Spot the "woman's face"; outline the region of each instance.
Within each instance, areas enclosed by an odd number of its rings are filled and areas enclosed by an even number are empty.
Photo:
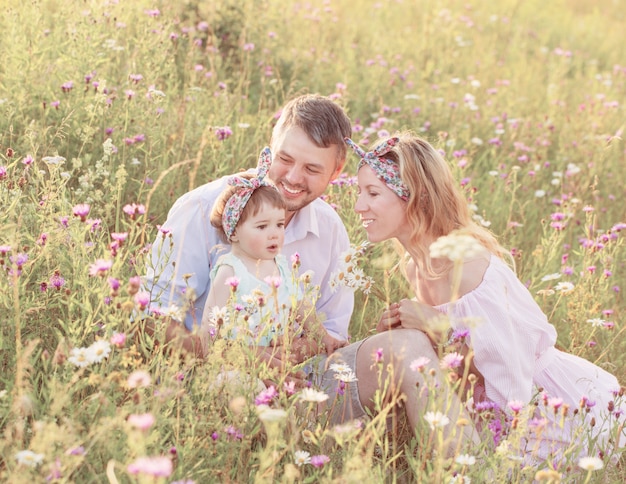
[[[406,211],[407,203],[399,197],[380,180],[369,166],[363,165],[358,172],[358,198],[354,209],[360,216],[370,242],[380,242],[395,237],[401,241],[408,240],[410,232]]]

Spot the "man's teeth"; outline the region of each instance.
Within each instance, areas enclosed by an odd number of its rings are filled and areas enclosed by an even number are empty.
[[[372,223],[374,221],[371,219],[366,219],[362,220],[362,224],[365,228],[366,227]]]
[[[283,183],[283,189],[284,187],[285,191],[291,194],[297,194],[301,192],[301,190],[294,190],[289,188],[285,185]]]

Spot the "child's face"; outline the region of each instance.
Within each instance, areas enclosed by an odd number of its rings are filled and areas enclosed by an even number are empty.
[[[243,255],[255,260],[261,259],[266,260],[274,259],[281,252],[284,241],[285,221],[285,210],[265,204],[260,207],[258,214],[248,217],[244,222],[239,222],[231,239],[233,250],[239,255]]]

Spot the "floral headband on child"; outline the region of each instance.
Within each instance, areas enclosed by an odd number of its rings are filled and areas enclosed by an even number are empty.
[[[269,147],[265,147],[260,154],[257,167],[257,174],[254,178],[248,179],[235,175],[228,179],[228,184],[237,188],[236,192],[226,202],[222,216],[222,227],[229,243],[231,241],[231,237],[238,223],[242,213],[252,194],[256,189],[262,186],[275,186],[264,180],[271,164],[271,152]]]
[[[408,188],[400,178],[400,172],[398,164],[389,159],[382,157],[386,154],[390,152],[400,139],[396,137],[390,138],[377,146],[371,151],[367,153],[349,138],[345,137],[345,141],[361,159],[357,167],[357,171],[365,164],[372,168],[380,180],[384,182],[392,191],[404,201],[408,200],[410,193]]]

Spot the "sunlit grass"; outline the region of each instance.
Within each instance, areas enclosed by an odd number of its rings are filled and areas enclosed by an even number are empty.
[[[575,450],[566,462],[525,467],[487,439],[482,447],[460,449],[456,461],[431,454],[440,436],[426,425],[413,437],[405,428],[386,435],[384,417],[357,426],[334,427],[281,381],[270,404],[275,413],[258,413],[256,388],[214,385],[223,360],[197,361],[164,353],[159,317],[153,339],[129,316],[146,302],[135,279],[143,274],[147,251],[169,209],[176,197],[214,178],[254,165],[259,149],[268,143],[274,116],[287,99],[307,91],[335,97],[353,119],[355,141],[365,144],[395,129],[413,129],[444,151],[477,214],[514,253],[518,273],[559,332],[559,346],[604,367],[626,383],[623,289],[625,285],[623,142],[626,71],[623,58],[623,10],[617,1],[370,1],[320,1],[118,2],[8,1],[0,7],[0,378],[0,479],[12,482],[54,480],[61,482],[151,482],[145,473],[162,474],[156,481],[235,482],[328,482],[333,480],[446,482],[466,476],[477,482],[558,481],[620,482],[620,472],[606,460],[599,471],[591,461],[578,471]],[[355,341],[370,333],[385,302],[409,295],[391,242],[370,248],[363,266],[384,297],[358,293],[350,334]],[[328,201],[336,206],[355,245],[366,239],[353,208],[355,159],[350,157],[345,178],[327,190]],[[269,375],[243,349],[228,352],[232,365],[261,378]],[[446,405],[433,399],[433,411]],[[379,401],[383,416],[391,409]]]

